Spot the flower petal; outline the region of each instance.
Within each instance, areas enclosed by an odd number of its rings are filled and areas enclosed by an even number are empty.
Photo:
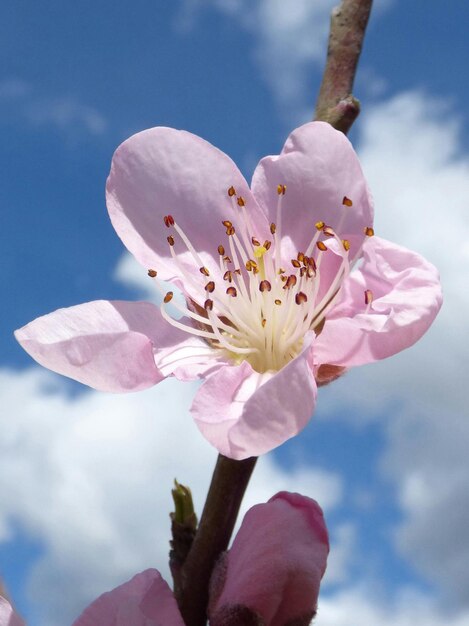
[[[305,251],[314,234],[316,222],[323,221],[336,230],[338,235],[352,243],[351,256],[355,253],[363,239],[365,227],[373,225],[373,203],[360,164],[351,144],[345,135],[323,122],[311,122],[296,129],[289,136],[280,155],[264,157],[255,170],[252,181],[252,190],[258,202],[267,214],[270,221],[276,222],[277,186],[284,183],[287,187],[286,194],[282,198],[282,224],[281,231],[289,236],[283,243],[287,260],[298,251]],[[352,207],[342,204],[345,197],[353,201]]]
[[[24,622],[13,609],[9,602],[4,598],[0,595],[0,626],[25,626]]]
[[[348,366],[360,365],[388,357],[414,344],[428,329],[441,307],[442,295],[438,272],[432,264],[416,253],[377,237],[372,237],[366,241],[363,250],[363,263],[360,269],[353,272],[342,286],[343,294],[341,299],[328,316],[324,327],[315,344],[315,363]],[[367,288],[373,292],[373,302],[367,314],[364,300],[364,292]]]
[[[282,492],[276,495],[265,504],[259,504],[251,508],[246,515],[230,549],[224,560],[219,563],[212,577],[209,609],[210,625],[215,626],[225,624],[224,617],[238,608],[247,608],[261,618],[266,626],[283,626],[287,624],[309,624],[316,611],[320,582],[325,571],[329,546],[328,535],[321,509],[315,501],[299,494]]]
[[[158,334],[171,328],[161,317],[159,310],[150,303],[131,303],[119,301],[95,301],[84,304],[58,310],[35,320],[15,332],[15,336],[24,349],[40,364],[52,370],[102,391],[123,392],[142,390],[159,382],[165,377],[154,364],[153,343]]]
[[[74,623],[72,626],[184,626],[176,602],[170,589],[157,570],[149,569],[134,576],[131,580],[100,596],[88,607]]]
[[[227,190],[233,185],[238,195],[244,197],[256,233],[262,238],[268,231],[268,223],[259,209],[247,183],[231,159],[208,142],[188,132],[159,127],[136,134],[123,143],[114,154],[106,191],[108,211],[114,227],[126,246],[144,267],[157,269],[159,278],[175,282],[184,292],[195,295],[187,281],[181,281],[182,267],[200,285],[202,295],[205,277],[200,274],[198,265],[189,252],[183,255],[179,267],[172,258],[166,238],[172,233],[176,241],[174,249],[179,258],[186,248],[177,233],[164,227],[163,217],[170,213],[190,238],[191,242],[211,272],[217,273],[219,266],[217,248],[225,236],[225,229],[221,222],[229,219],[235,226],[239,218],[238,206],[234,211]]]
[[[190,409],[199,429],[208,441],[227,457],[239,460],[266,453],[300,432],[312,416],[316,402],[317,388],[312,372],[311,342],[313,337],[307,336],[303,352],[278,372],[269,372],[262,374],[255,372],[246,360],[238,366],[227,365],[221,368],[207,379],[198,392]]]

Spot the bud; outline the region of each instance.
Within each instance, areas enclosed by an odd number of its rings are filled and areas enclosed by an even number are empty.
[[[224,554],[215,567],[210,584],[210,599],[208,611],[211,626],[233,626],[240,624],[259,626],[307,626],[316,613],[320,582],[325,570],[329,546],[327,531],[321,509],[314,500],[294,493],[281,492],[264,504],[256,505],[248,511],[230,550]]]

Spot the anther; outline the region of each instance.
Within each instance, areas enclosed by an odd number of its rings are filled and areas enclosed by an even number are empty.
[[[297,260],[301,263],[305,262],[304,261],[305,256],[304,253],[300,252],[298,252],[297,256]]]
[[[241,270],[238,268],[234,270],[235,273],[239,275],[241,275]]]
[[[223,222],[222,220],[222,224],[227,228],[233,227],[232,226],[232,222],[228,220],[224,220]]]
[[[280,184],[277,187],[277,191],[278,195],[285,195],[286,189],[286,185]]]
[[[324,226],[323,231],[324,234],[328,236],[333,237],[334,235],[335,234],[333,229],[329,226]]]
[[[351,207],[353,204],[352,200],[346,196],[344,196],[342,202],[343,205],[349,207]]]
[[[291,262],[292,266],[296,268],[300,268],[301,264],[297,259],[292,259]]]
[[[235,287],[231,286],[232,287],[228,287],[226,291],[226,294],[232,297],[236,297],[237,295],[237,291]]]
[[[374,235],[374,229],[371,227],[365,227],[364,230],[365,235],[369,237],[370,237]]]
[[[296,304],[300,305],[301,304],[306,303],[308,299],[306,294],[305,293],[300,291],[296,294],[295,299]]]
[[[169,293],[168,291],[164,297],[164,303],[166,304],[170,302],[172,300],[173,296],[173,292],[169,291]]]
[[[238,206],[242,207],[246,205],[246,203],[245,199],[241,196],[237,198],[237,202]]]
[[[236,232],[234,227],[232,226],[226,228],[226,234],[229,236],[233,236],[235,233]]]
[[[268,240],[264,241],[263,247],[268,251],[270,248],[272,244],[272,242]]]
[[[231,284],[232,280],[232,272],[229,270],[228,270],[224,273],[223,278],[224,280],[230,282]]]
[[[317,248],[321,251],[325,251],[327,250],[327,246],[322,241],[318,241],[316,244]]]
[[[204,275],[208,277],[210,274],[208,269],[204,266],[203,266],[199,268],[199,271]]]
[[[271,290],[271,283],[267,280],[262,280],[259,284],[259,290],[262,292],[270,292]]]
[[[163,217],[164,223],[168,228],[173,225],[174,225],[175,222],[173,217],[171,215],[167,215]]]
[[[228,190],[228,196],[231,197],[237,194],[234,187],[232,185]]]
[[[260,242],[253,236],[251,239],[252,244],[257,247],[260,246]]]
[[[157,271],[153,269],[149,269],[148,272],[147,271],[149,277],[154,278],[157,276]]]
[[[209,310],[211,311],[213,308],[213,301],[210,299],[206,299],[204,303],[204,309],[208,311]]]
[[[275,299],[274,301],[275,305],[279,306],[280,304],[281,306],[282,302],[280,299]]]
[[[271,223],[270,226],[270,231],[272,235],[275,234],[276,230],[276,225],[275,223]]]
[[[266,325],[267,320],[264,317],[261,322],[262,327],[264,328]]]
[[[212,293],[213,292],[215,288],[215,284],[214,281],[209,281],[205,286],[205,290],[210,293]]]
[[[367,289],[364,293],[365,299],[365,303],[366,305],[370,305],[373,301],[373,294],[371,290]]]
[[[297,281],[297,279],[295,275],[289,275],[288,278],[287,278],[284,286],[283,289],[288,289],[296,285]]]
[[[319,221],[315,223],[315,226],[318,231],[322,230],[325,226],[325,223],[323,221]]]
[[[345,251],[349,251],[350,249],[350,244],[349,240],[345,239],[341,241]]]
[[[167,240],[170,246],[174,246],[175,240],[174,242],[174,237],[170,235],[170,236],[167,237]]]
[[[223,260],[226,264],[231,263],[232,263],[232,261],[230,257],[226,255],[226,256],[223,257]]]
[[[225,252],[225,250],[223,246],[223,245],[220,244],[218,247],[218,252],[220,256],[224,256]]]

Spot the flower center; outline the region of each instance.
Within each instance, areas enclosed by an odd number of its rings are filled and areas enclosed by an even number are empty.
[[[171,215],[164,216],[164,223],[171,232],[167,239],[172,256],[187,283],[201,293],[197,301],[190,299],[186,308],[173,300],[173,305],[193,322],[191,326],[169,316],[166,306],[173,298],[173,292],[163,292],[162,315],[171,324],[187,332],[204,338],[215,348],[223,351],[232,362],[237,363],[246,360],[260,373],[280,369],[300,353],[306,333],[311,330],[319,333],[331,308],[336,302],[342,282],[348,275],[361,250],[349,259],[350,243],[345,239],[340,239],[335,230],[321,221],[311,226],[313,233],[306,250],[300,251],[287,263],[282,257],[282,203],[287,187],[279,183],[276,222],[270,224],[271,239],[261,242],[254,233],[244,198],[237,195],[233,186],[228,189],[228,197],[240,219],[237,225],[228,220],[223,220],[227,241],[218,245],[219,273],[213,268],[207,268],[186,234]],[[182,242],[184,254],[189,252],[198,271],[188,271],[182,265],[175,250]],[[325,254],[334,255],[333,263],[327,263],[327,272],[321,273]],[[372,299],[371,290],[365,293],[365,304],[370,308]],[[344,196],[343,203],[345,207],[352,206],[352,201]],[[158,275],[154,269],[147,272],[153,279]],[[364,234],[371,236],[374,229],[367,227]]]

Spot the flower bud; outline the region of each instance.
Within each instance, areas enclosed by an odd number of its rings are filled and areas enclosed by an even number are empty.
[[[248,511],[230,550],[222,556],[213,572],[210,589],[209,616],[211,626],[233,626],[240,623],[258,626],[307,626],[315,615],[321,578],[325,571],[329,545],[327,531],[321,509],[314,500],[294,493],[280,492],[265,504],[256,505]],[[235,621],[242,616],[243,621]]]

